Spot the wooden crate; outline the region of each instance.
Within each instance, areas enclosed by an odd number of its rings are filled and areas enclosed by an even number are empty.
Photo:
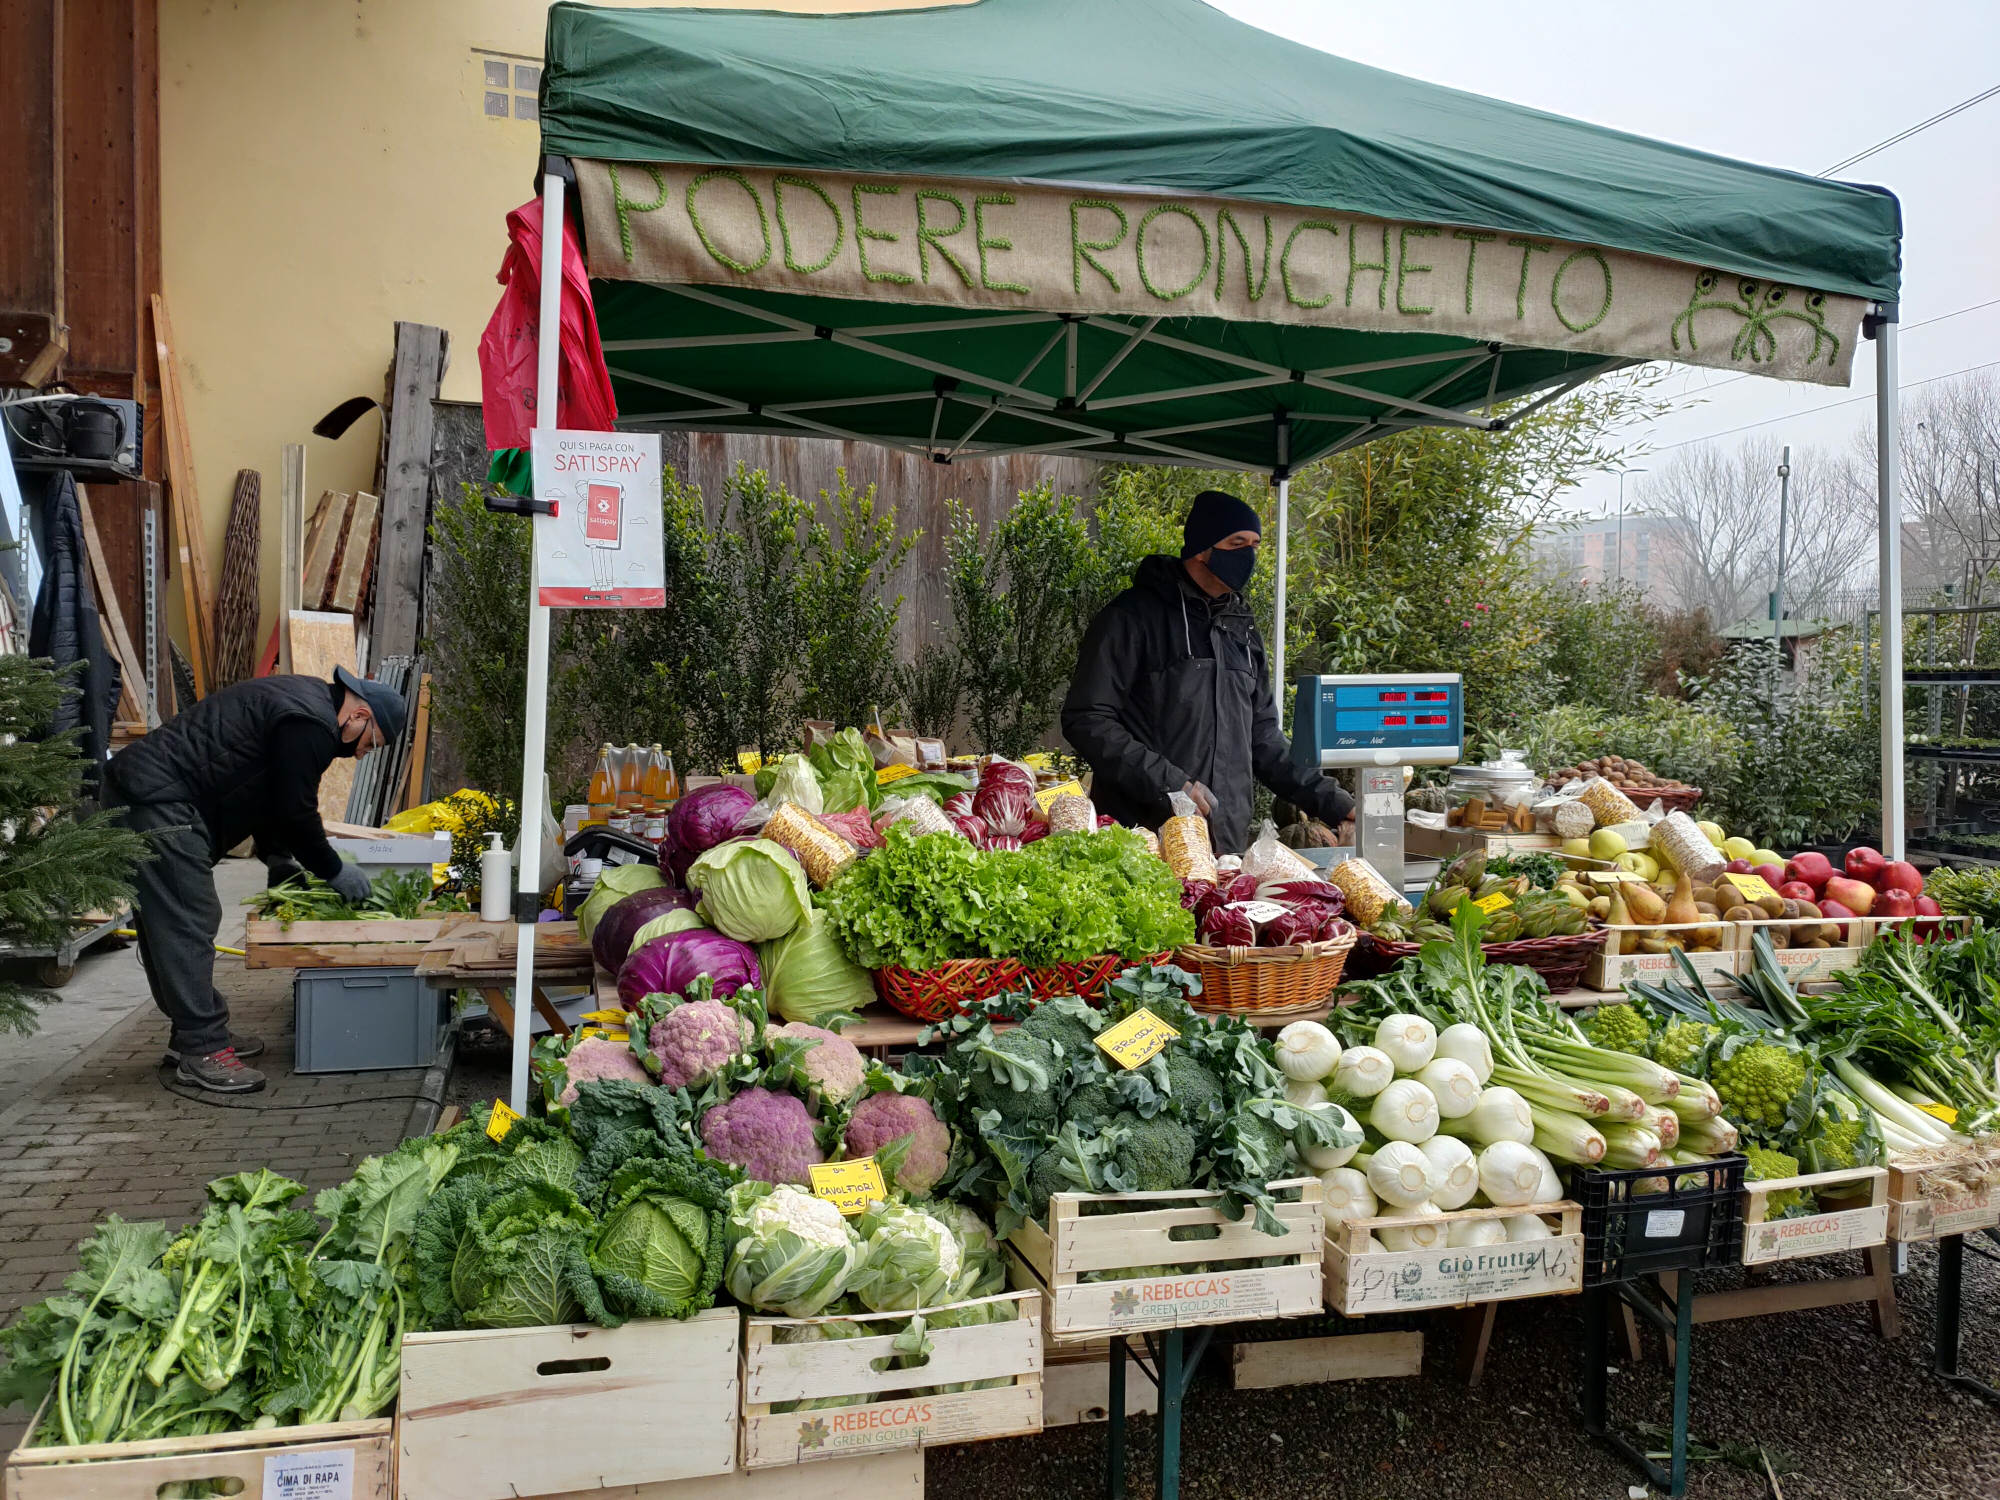
[[[1347,1316],[1451,1307],[1581,1291],[1584,1260],[1580,1205],[1565,1199],[1554,1203],[1510,1208],[1459,1209],[1441,1216],[1389,1215],[1346,1221],[1337,1230],[1329,1225],[1324,1274],[1326,1305]],[[1548,1239],[1479,1247],[1368,1251],[1366,1240],[1386,1227],[1513,1217],[1530,1212],[1541,1216],[1557,1232]]]
[[[1030,1221],[1009,1236],[1016,1285],[1043,1292],[1048,1340],[1060,1344],[1148,1330],[1317,1314],[1322,1251],[1321,1186],[1316,1177],[1271,1183],[1273,1193],[1298,1193],[1300,1200],[1277,1205],[1286,1232],[1273,1236],[1258,1230],[1251,1214],[1232,1224],[1214,1205],[1215,1193],[1189,1191],[1104,1195],[1060,1193],[1051,1198],[1049,1229]],[[1198,1264],[1224,1267],[1177,1276],[1086,1282],[1085,1274],[1129,1266]],[[1086,1203],[1115,1203],[1120,1211],[1084,1215]],[[1205,1238],[1175,1237],[1189,1229],[1213,1236]],[[1260,1266],[1256,1262],[1282,1258],[1282,1265]]]
[[[403,1342],[397,1483],[402,1500],[503,1500],[727,1474],[736,1467],[739,1414],[739,1316],[735,1308],[713,1308],[686,1321],[638,1319],[614,1330],[581,1325],[407,1335]]]
[[[1450,859],[1469,851],[1481,851],[1491,856],[1537,852],[1556,852],[1562,840],[1551,834],[1471,830],[1455,827],[1432,829],[1415,824],[1405,826],[1405,854]]]
[[[137,1442],[61,1447],[28,1446],[43,1417],[38,1411],[27,1438],[6,1460],[4,1492],[8,1500],[154,1500],[164,1485],[194,1481],[222,1481],[221,1489],[250,1497],[287,1494],[339,1496],[349,1500],[392,1500],[395,1451],[391,1418]],[[313,1474],[329,1475],[325,1488],[309,1489],[286,1477]]]
[[[1697,927],[1729,926],[1713,921],[1679,926],[1657,924],[1642,928],[1606,926],[1606,946],[1589,959],[1583,974],[1583,986],[1597,990],[1621,990],[1631,980],[1659,980],[1681,972],[1673,954],[1640,952],[1635,948],[1640,936],[1666,932],[1688,932]],[[1724,977],[1745,971],[1748,956],[1733,933],[1726,932],[1721,951],[1685,953],[1709,988],[1727,988]]]
[[[1889,1208],[1887,1236],[1892,1242],[1928,1242],[1944,1236],[1965,1234],[2000,1225],[2000,1183],[1990,1174],[1969,1173],[1963,1164],[1947,1162],[1906,1168],[1891,1160],[1887,1168]]]
[[[926,1329],[933,1350],[923,1366],[905,1370],[875,1368],[895,1356],[894,1339],[911,1314],[855,1314],[851,1321],[882,1331],[867,1337],[803,1343],[777,1343],[779,1331],[837,1320],[747,1317],[742,1348],[742,1468],[751,1470],[847,1457],[861,1453],[1036,1433],[1042,1429],[1042,1308],[1038,1295],[1024,1290],[976,1301],[1014,1303],[1018,1316],[1010,1322]],[[871,1395],[853,1405],[775,1412],[782,1403]],[[924,1388],[1006,1378],[1008,1385],[942,1394],[921,1394]]]
[[[1743,1264],[1754,1265],[1877,1246],[1886,1242],[1888,1219],[1888,1171],[1883,1168],[1858,1168],[1745,1184]],[[1842,1204],[1805,1217],[1767,1220],[1771,1195],[1794,1189],[1805,1189],[1821,1203]]]
[[[860,1455],[816,1464],[811,1471],[812,1500],[922,1500],[924,1489],[924,1458],[921,1449],[910,1448]],[[606,1500],[607,1492],[620,1500],[798,1500],[800,1474],[782,1469],[764,1469],[620,1487],[610,1492],[597,1488],[566,1492],[543,1500]]]
[[[1825,981],[1837,973],[1852,968],[1873,937],[1874,924],[1864,918],[1843,922],[1848,937],[1825,949],[1773,947],[1773,957],[1794,986]],[[1783,919],[1730,924],[1742,955],[1738,972],[1748,974],[1755,962],[1754,939],[1757,932],[1778,929],[1794,931],[1802,927],[1825,926],[1824,919]]]
[[[1059,1345],[1045,1341],[1044,1360],[1044,1428],[1107,1421],[1109,1413],[1109,1341],[1103,1339]],[[1128,1362],[1124,1405],[1128,1416],[1151,1415],[1158,1411],[1158,1392],[1153,1382]]]
[[[398,966],[413,965],[422,957],[425,947],[451,929],[477,918],[463,912],[428,918],[294,922],[288,926],[269,918],[252,918],[245,921],[245,967],[250,969]]]
[[[1421,1373],[1424,1335],[1419,1329],[1238,1342],[1231,1348],[1231,1381],[1234,1389],[1263,1389],[1357,1379],[1414,1377]]]

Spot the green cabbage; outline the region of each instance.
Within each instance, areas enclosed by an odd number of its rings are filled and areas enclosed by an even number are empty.
[[[829,740],[813,745],[809,752],[809,759],[821,786],[825,812],[840,813],[862,808],[872,811],[880,798],[874,758],[859,730],[849,727],[841,730]]]
[[[935,1200],[918,1205],[927,1213],[946,1225],[958,1240],[961,1251],[960,1272],[945,1301],[954,1302],[995,1295],[1006,1290],[1006,1269],[994,1231],[970,1206],[950,1200]]]
[[[726,1191],[718,1174],[687,1157],[631,1159],[614,1173],[607,1188],[601,1231],[591,1253],[591,1264],[611,1304],[626,1315],[685,1318],[713,1303],[723,1264],[723,1209]]]
[[[659,869],[651,865],[632,863],[605,866],[596,882],[576,913],[580,936],[584,943],[588,943],[599,919],[616,902],[639,891],[663,886],[666,882]]]
[[[771,840],[757,839],[724,843],[698,857],[689,869],[689,886],[701,894],[700,913],[714,929],[739,942],[760,943],[783,937],[796,928],[812,908],[811,892],[803,871],[791,853]]]
[[[874,1203],[857,1219],[857,1228],[865,1238],[861,1262],[847,1289],[873,1312],[905,1312],[943,1304],[960,1276],[962,1260],[960,1245],[952,1230],[938,1219],[910,1205],[899,1203]]]
[[[691,908],[683,907],[668,911],[650,920],[635,930],[628,952],[637,950],[642,944],[650,939],[700,927],[705,925],[698,913]]]
[[[560,1325],[583,1319],[613,1327],[621,1320],[605,1306],[586,1254],[599,1225],[573,1192],[540,1177],[514,1177],[504,1172],[499,1177],[459,1178],[444,1186],[419,1216],[415,1245],[418,1288],[426,1320],[433,1328],[494,1328]]]
[[[759,945],[758,958],[765,997],[771,1010],[785,1021],[806,1023],[833,1029],[875,999],[871,974],[850,961],[834,939],[823,912],[815,909],[787,935]]]
[[[747,1307],[790,1317],[811,1317],[819,1314],[842,1296],[861,1256],[861,1241],[834,1205],[794,1186],[748,1181],[730,1189],[725,1237],[728,1247],[724,1281],[731,1298]]]

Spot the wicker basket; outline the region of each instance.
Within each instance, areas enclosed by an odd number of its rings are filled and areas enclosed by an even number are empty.
[[[1526,966],[1542,976],[1552,994],[1576,989],[1591,958],[1604,947],[1608,933],[1600,926],[1583,933],[1482,944],[1482,951],[1488,963]],[[1353,964],[1356,977],[1376,977],[1394,967],[1401,960],[1415,956],[1422,945],[1416,942],[1386,941],[1364,933]]]
[[[1082,961],[1026,970],[1026,986],[1037,999],[1047,999],[1062,995],[1073,994],[1093,1003],[1100,1001],[1109,982],[1125,970],[1141,963],[1161,965],[1171,961],[1172,953],[1164,953],[1142,960],[1127,960],[1117,953],[1097,955]]]
[[[1294,946],[1263,948],[1222,947],[1199,944],[1182,945],[1175,952],[1176,963],[1201,977],[1202,994],[1191,1003],[1202,1011],[1256,1015],[1272,1015],[1313,1010],[1332,999],[1358,935],[1351,931],[1331,940]]]
[[[1649,790],[1641,788],[1624,788],[1624,795],[1643,811],[1650,808],[1655,801],[1660,802],[1664,814],[1679,811],[1690,811],[1700,800],[1704,793],[1700,787],[1685,787],[1675,790]]]
[[[876,992],[897,1011],[920,1021],[941,1022],[961,1012],[969,1005],[1001,993],[1025,988],[1027,972],[1016,958],[957,959],[920,971],[893,966],[873,971]]]

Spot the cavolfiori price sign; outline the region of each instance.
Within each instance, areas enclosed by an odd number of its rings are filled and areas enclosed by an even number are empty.
[[[540,605],[569,608],[660,608],[665,603],[660,442],[658,434],[536,429],[533,434],[533,482],[536,499],[551,503],[554,512],[533,518]]]

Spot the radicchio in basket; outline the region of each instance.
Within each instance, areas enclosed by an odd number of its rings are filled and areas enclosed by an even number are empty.
[[[1217,947],[1252,947],[1257,945],[1256,926],[1246,911],[1234,907],[1219,905],[1209,910],[1201,919],[1201,937],[1203,942]]]
[[[1040,821],[1034,802],[1034,777],[1024,766],[996,757],[982,770],[973,795],[971,811],[986,823],[991,834],[1021,837],[1031,823]]]

